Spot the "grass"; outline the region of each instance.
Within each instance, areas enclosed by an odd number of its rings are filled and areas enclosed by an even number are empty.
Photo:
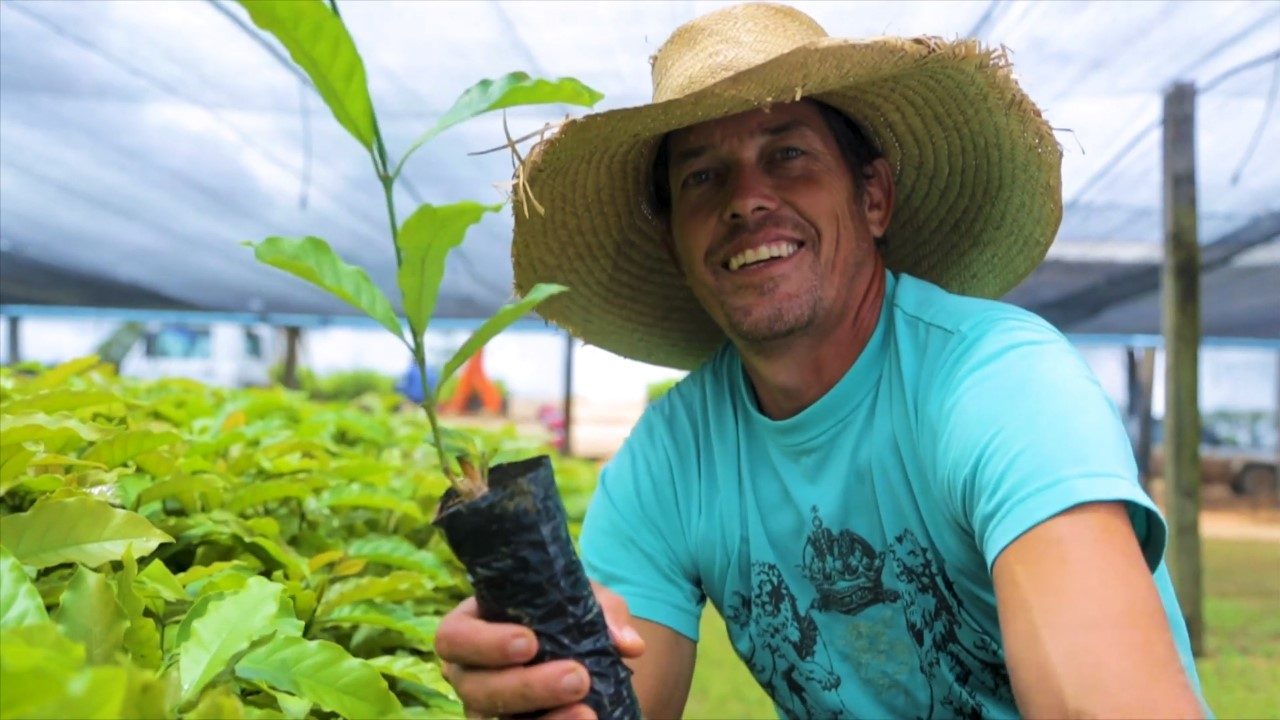
[[[709,603],[701,622],[697,661],[692,685],[684,716],[693,720],[715,720],[731,718],[738,720],[765,720],[777,717],[772,702],[738,657],[729,641],[723,620]]]
[[[1207,633],[1207,651],[1197,664],[1206,699],[1217,717],[1223,720],[1262,718],[1280,720],[1280,544],[1266,542],[1206,540],[1204,546],[1205,613]],[[772,703],[747,671],[729,643],[721,618],[709,607],[703,618],[696,668],[685,717],[701,720],[732,718],[751,720],[776,717]]]
[[[1196,663],[1207,702],[1220,719],[1257,718],[1280,719],[1280,544],[1265,542],[1206,540],[1204,544],[1204,562],[1206,653]]]

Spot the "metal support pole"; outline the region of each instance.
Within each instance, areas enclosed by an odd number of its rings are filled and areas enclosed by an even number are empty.
[[[1162,321],[1165,350],[1165,398],[1164,441],[1166,501],[1169,528],[1168,559],[1172,579],[1189,632],[1193,651],[1198,657],[1203,651],[1203,620],[1201,554],[1199,531],[1201,476],[1199,452],[1200,416],[1198,405],[1198,353],[1201,327],[1200,310],[1200,249],[1198,244],[1195,160],[1195,88],[1193,83],[1177,82],[1164,95],[1163,151],[1164,257],[1162,276]]]
[[[564,365],[564,392],[563,403],[564,437],[562,449],[562,453],[567,456],[572,455],[572,430],[573,402],[572,398],[573,388],[573,370],[574,338],[571,333],[566,332],[565,358]]]

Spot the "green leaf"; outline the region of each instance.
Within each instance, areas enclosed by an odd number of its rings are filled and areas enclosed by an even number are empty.
[[[68,456],[55,453],[45,453],[39,455],[31,460],[29,465],[33,467],[48,467],[52,466],[61,467],[85,467],[105,470],[107,466],[102,463]]]
[[[279,544],[268,538],[262,536],[244,539],[245,545],[248,552],[270,569],[278,568],[284,570],[290,579],[302,579],[309,574],[304,560],[291,546]]]
[[[89,449],[82,457],[86,461],[102,463],[110,468],[118,467],[141,454],[179,442],[183,439],[176,432],[156,432],[148,430],[126,430],[102,440]]]
[[[128,670],[119,666],[97,666],[85,668],[71,675],[56,675],[38,670],[24,673],[10,673],[6,667],[0,686],[11,686],[14,692],[0,691],[0,717],[18,717],[30,720],[63,720],[70,717],[79,720],[113,720],[120,717],[127,690]]]
[[[51,416],[38,413],[22,415],[5,415],[0,418],[0,445],[19,444],[34,440],[42,442],[50,448],[72,439],[95,441],[104,435],[104,427],[90,423],[83,423],[64,415]]]
[[[131,550],[126,550],[122,562],[122,571],[115,576],[117,599],[124,612],[129,625],[124,632],[123,643],[134,662],[144,668],[156,669],[160,667],[161,659],[161,638],[155,622],[144,614],[144,603],[134,586],[138,573],[137,564],[132,555]]]
[[[196,707],[181,716],[186,720],[241,720],[246,717],[246,709],[241,700],[234,691],[226,686],[220,686],[203,695]]]
[[[440,571],[444,568],[439,558],[430,552],[420,549],[404,537],[381,535],[370,535],[352,540],[346,549],[346,555],[351,558],[357,558],[384,565],[423,572],[429,575]]]
[[[382,655],[368,660],[368,662],[385,675],[412,681],[439,691],[452,693],[452,687],[445,681],[437,664],[427,662],[416,656],[410,655]]]
[[[69,638],[84,645],[86,649],[87,660],[92,664],[104,664],[112,661],[116,653],[122,649],[124,635],[128,620],[105,576],[81,566],[76,571],[63,595],[59,606],[53,618]]]
[[[474,332],[445,365],[437,386],[441,386],[473,355],[488,341],[548,298],[567,290],[565,286],[549,283],[539,283],[533,287],[523,299],[506,305],[500,309]]]
[[[169,602],[174,602],[187,599],[184,587],[161,560],[155,558],[137,577],[137,584],[148,590],[152,594]]]
[[[4,630],[47,622],[49,617],[39,592],[23,570],[17,559],[4,547],[0,545],[0,630]]]
[[[485,441],[479,434],[443,426],[439,428],[442,448],[448,457],[461,457],[475,458],[485,454]],[[432,438],[428,438],[428,442],[435,444]]]
[[[340,646],[326,641],[315,641],[292,637],[277,637],[265,645],[248,653],[235,666],[235,675],[246,680],[263,682],[275,688],[312,702],[327,710],[349,718],[385,717],[399,713],[403,709],[377,670],[364,661],[352,656]]]
[[[63,411],[72,411],[101,406],[120,401],[120,397],[112,393],[100,390],[54,389],[13,400],[5,404],[4,411],[8,414],[18,414],[32,412],[40,412],[49,413]]]
[[[590,107],[603,98],[603,95],[573,78],[561,78],[554,81],[534,78],[523,72],[514,72],[495,80],[482,80],[462,93],[452,106],[434,125],[415,141],[397,165],[394,176],[398,177],[406,161],[417,149],[440,133],[452,126],[489,111],[515,106],[557,103]]]
[[[121,559],[131,543],[138,556],[150,554],[159,544],[172,541],[171,537],[157,529],[145,518],[135,513],[117,509],[100,500],[87,497],[76,497],[39,503],[27,512],[0,518],[0,543],[7,547],[20,562],[38,569],[68,562],[78,562],[93,568],[108,561]]]
[[[15,451],[9,454],[0,466],[0,495],[4,494],[22,481],[22,474],[28,467],[31,459],[36,456],[36,452],[25,447],[20,447]]]
[[[400,602],[430,595],[434,589],[434,583],[425,575],[410,571],[397,571],[383,577],[361,577],[335,583],[325,592],[323,602],[319,613],[323,614],[336,607],[366,600],[379,600],[393,602]]]
[[[486,212],[498,212],[502,205],[486,205],[469,201],[443,206],[422,205],[405,221],[398,234],[397,241],[401,255],[401,264],[398,270],[398,283],[404,299],[404,308],[414,337],[420,340],[431,318],[445,268],[446,257],[451,250],[461,243],[468,229],[479,221]]]
[[[317,622],[322,626],[343,625],[370,625],[393,630],[416,642],[415,647],[426,650],[432,649],[440,617],[423,615],[400,605],[371,602],[360,602],[335,608]]]
[[[173,717],[179,700],[178,694],[179,690],[176,673],[171,671],[158,675],[151,671],[130,667],[126,693],[119,717],[134,720],[162,720]]]
[[[318,498],[321,504],[328,507],[357,507],[381,510],[388,510],[417,519],[423,519],[423,514],[417,504],[410,500],[366,486],[339,486],[326,491]]]
[[[293,60],[304,70],[340,124],[367,149],[372,149],[375,137],[374,113],[367,85],[364,65],[353,41],[341,19],[320,0],[240,0],[256,25],[275,36],[288,51]]]
[[[203,615],[190,624],[189,635],[177,648],[183,702],[191,699],[239,653],[248,648],[253,641],[273,630],[282,586],[257,576],[249,579],[244,588],[210,603]]]
[[[80,668],[85,664],[85,650],[83,646],[67,638],[52,621],[0,631],[0,653],[5,657],[0,666],[7,670],[11,668],[40,667],[68,673]]]
[[[258,687],[275,699],[280,710],[287,719],[294,720],[305,720],[314,704],[309,701],[284,692],[278,691],[263,683],[258,683]]]
[[[226,574],[242,575],[246,578],[256,574],[255,568],[240,560],[214,562],[207,565],[193,566],[175,576],[182,585],[188,595],[197,595],[196,585],[213,577]]]
[[[96,354],[70,360],[46,371],[27,384],[27,390],[43,390],[60,386],[72,377],[79,375],[93,368],[99,364],[99,358]]]
[[[236,513],[240,513],[247,509],[285,498],[306,499],[313,494],[312,488],[306,483],[293,480],[273,480],[242,485],[225,505],[227,510]]]
[[[165,642],[167,651],[172,651],[183,645],[190,636],[192,624],[205,615],[212,604],[228,597],[230,593],[226,591],[216,591],[201,596],[196,599],[176,627],[171,624],[165,627]]]
[[[216,476],[207,474],[180,475],[153,484],[138,494],[137,504],[140,508],[154,501],[175,498],[191,513],[201,506],[214,507],[220,502],[222,483]]]
[[[391,304],[363,270],[343,261],[324,240],[316,237],[290,238],[272,236],[255,245],[251,244],[259,261],[290,273],[324,289],[364,312],[403,341],[402,328]]]

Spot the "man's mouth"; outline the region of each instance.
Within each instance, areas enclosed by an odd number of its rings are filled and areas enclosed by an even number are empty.
[[[741,251],[728,259],[724,265],[727,270],[734,272],[742,268],[764,263],[772,260],[789,257],[800,249],[801,245],[795,242],[783,241],[778,241]]]

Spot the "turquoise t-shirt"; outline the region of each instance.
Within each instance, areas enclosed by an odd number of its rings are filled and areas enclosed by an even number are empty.
[[[725,619],[733,645],[784,718],[1016,716],[1004,659],[990,569],[1002,550],[1031,527],[1073,506],[1090,501],[1123,501],[1162,597],[1168,621],[1193,688],[1199,688],[1185,627],[1162,559],[1166,538],[1164,522],[1137,482],[1133,454],[1117,412],[1089,369],[1063,336],[1035,315],[1005,304],[955,295],[911,276],[889,273],[883,310],[870,342],[843,379],[814,404],[792,418],[775,422],[760,413],[737,352],[729,344],[649,409],[604,472],[582,528],[581,549],[589,575],[624,597],[634,615],[669,627],[696,641],[703,604],[708,597]]]

